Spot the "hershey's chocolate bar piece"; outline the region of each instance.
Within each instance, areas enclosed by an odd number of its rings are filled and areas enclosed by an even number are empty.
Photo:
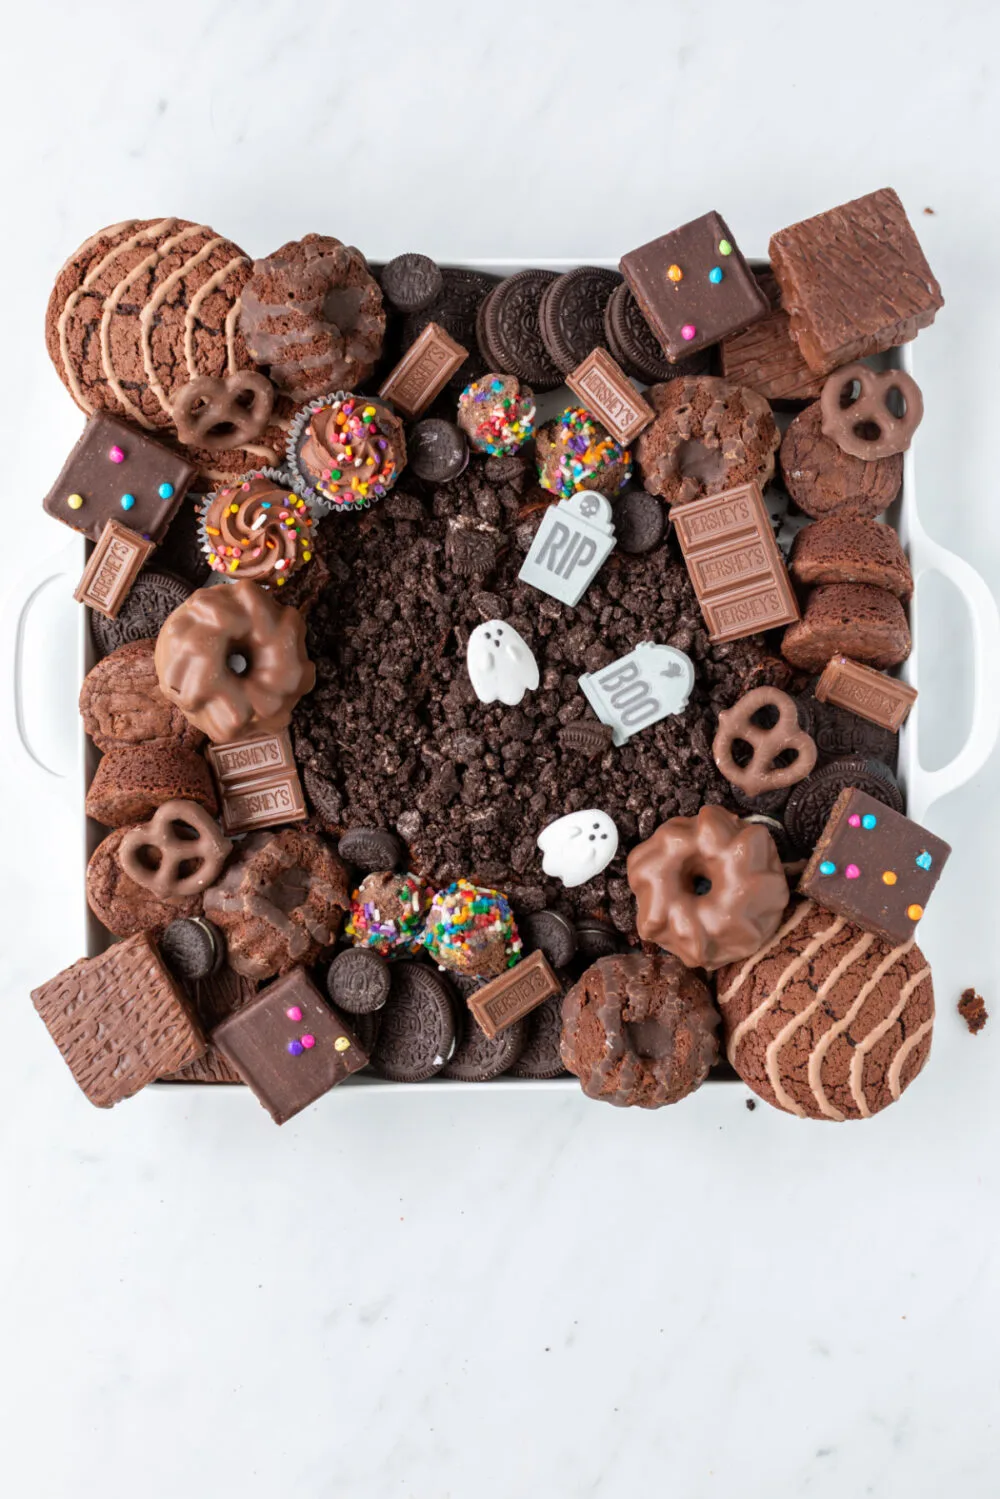
[[[107,520],[74,594],[75,599],[111,619],[117,616],[140,570],[156,545],[114,520]]]
[[[135,534],[157,541],[162,537],[196,475],[198,466],[109,414],[100,411],[92,415],[42,505],[48,514],[98,542],[106,521],[125,518]]]
[[[413,418],[419,415],[427,408],[468,356],[469,351],[459,344],[438,323],[430,322],[407,350],[380,388],[379,395],[406,416]]]
[[[206,752],[218,787],[223,829],[228,834],[304,820],[307,815],[304,797],[287,729],[207,747]]]
[[[750,483],[671,509],[670,516],[713,643],[733,640],[799,620],[799,610],[758,485]]]
[[[110,1107],[134,1094],[154,1079],[173,1072],[204,1054],[207,1044],[194,1018],[191,1003],[165,967],[149,935],[142,933],[117,943],[94,958],[81,960],[32,992],[31,999],[83,1092],[97,1107]]]
[[[467,999],[470,1010],[485,1035],[492,1039],[515,1021],[528,1014],[552,995],[560,992],[561,987],[542,951],[536,951],[516,965],[471,994]]]
[[[565,382],[588,411],[602,423],[619,443],[626,446],[653,420],[655,413],[610,354],[598,346],[567,376]]]
[[[852,712],[879,726],[896,732],[901,727],[918,695],[917,690],[909,685],[841,655],[834,655],[827,664],[814,689],[814,695],[820,702],[828,702]]]
[[[901,944],[910,941],[952,849],[948,844],[908,818],[859,789],[849,786],[840,793],[799,882],[798,891],[833,913]]]
[[[274,982],[218,1026],[211,1034],[211,1044],[229,1061],[278,1125],[283,1124],[347,1077],[367,1065],[369,1059],[358,1040],[323,999],[303,968],[298,967]]]

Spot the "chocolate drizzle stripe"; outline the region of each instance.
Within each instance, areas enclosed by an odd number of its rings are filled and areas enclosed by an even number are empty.
[[[889,1070],[888,1079],[891,1096],[895,1102],[900,1096],[901,1090],[900,1083],[903,1066],[911,1053],[933,1026],[934,1020],[933,1014],[903,1043],[896,1055]]]
[[[220,235],[208,241],[195,255],[184,261],[167,276],[144,306],[140,315],[140,346],[145,370],[150,388],[159,400],[162,409],[169,414],[169,406],[164,389],[156,374],[149,336],[151,323],[162,302],[176,283],[210,254],[215,247],[224,242]]]
[[[202,302],[214,291],[221,287],[229,276],[241,266],[250,264],[249,258],[239,253],[223,267],[216,271],[193,296],[186,313],[184,338],[185,358],[190,375],[193,379],[198,373],[194,355],[194,338],[195,324]],[[231,364],[233,351],[229,338],[229,321],[227,317],[227,366]],[[194,265],[211,246],[207,246],[190,264]],[[224,242],[221,237],[211,242],[212,245]]]
[[[146,239],[159,233],[174,223],[176,219],[166,219],[115,245],[88,273],[79,287],[74,290],[66,300],[57,325],[63,367],[73,398],[82,409],[89,413],[94,409],[80,385],[69,357],[66,329],[70,314],[80,299],[110,262],[122,251],[130,248]],[[132,227],[138,220],[123,222],[97,234],[83,244],[63,267],[63,271],[86,250],[107,234],[115,234],[121,229]]]
[[[796,973],[812,959],[845,924],[844,918],[837,917],[829,927],[816,934],[801,952],[794,957],[782,973],[773,989],[757,1007],[739,1023],[732,1035],[726,1052],[732,1065],[737,1051],[745,1035],[756,1029],[765,1014],[773,1008]]]
[[[818,1104],[825,1117],[841,1122],[847,1117],[828,1100],[822,1080],[822,1068],[826,1053],[836,1038],[847,1030],[859,1013],[866,1000],[881,980],[910,949],[913,945],[912,939],[906,943],[894,948],[877,967],[872,975],[862,986],[847,1012],[820,1039],[810,1058],[808,1073],[808,1080]]]
[[[237,372],[235,357],[235,336],[242,307],[242,292],[234,301],[225,320],[226,352],[227,358],[226,371],[227,375]]]
[[[899,1019],[911,994],[931,973],[930,966],[925,966],[903,986],[896,1004],[890,1013],[856,1048],[851,1060],[850,1081],[852,1096],[862,1116],[869,1117],[870,1111],[863,1091],[863,1071],[866,1055]]]
[[[751,974],[760,961],[764,959],[771,950],[782,942],[785,936],[795,928],[811,908],[811,903],[803,900],[793,914],[778,930],[770,940],[748,959],[737,975],[722,994],[718,996],[719,1006],[726,1005]]]
[[[766,1074],[779,1104],[788,1111],[801,1117],[805,1117],[805,1110],[797,1104],[785,1088],[781,1080],[779,1061],[780,1052],[795,1032],[809,1021],[823,1003],[827,995],[839,979],[867,949],[874,939],[874,935],[866,931],[833,969],[817,990],[813,1000],[799,1014],[794,1015],[770,1043],[765,1054]]]

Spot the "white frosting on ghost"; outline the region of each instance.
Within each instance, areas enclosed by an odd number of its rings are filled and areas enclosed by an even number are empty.
[[[612,817],[598,809],[587,809],[565,815],[545,827],[536,842],[543,855],[542,870],[551,877],[559,879],[565,887],[571,888],[585,883],[601,872],[615,856],[618,846],[618,832]]]
[[[490,703],[498,700],[509,706],[518,705],[526,692],[536,690],[539,684],[539,669],[533,653],[517,630],[504,620],[490,620],[478,626],[471,634],[467,648],[467,668],[474,691],[481,702]]]

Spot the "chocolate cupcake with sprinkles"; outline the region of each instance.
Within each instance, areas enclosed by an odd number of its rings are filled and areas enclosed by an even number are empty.
[[[200,516],[200,538],[202,550],[212,570],[231,581],[250,580],[266,588],[279,588],[312,559],[314,521],[304,500],[290,489],[287,475],[276,469],[260,469],[206,496]]]
[[[319,514],[363,509],[385,496],[394,484],[407,459],[402,422],[382,401],[348,392],[338,392],[311,401],[298,412],[291,425],[287,445],[288,464],[293,488]]]

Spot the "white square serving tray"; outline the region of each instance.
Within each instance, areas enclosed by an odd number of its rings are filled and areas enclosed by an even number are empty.
[[[84,817],[84,799],[99,758],[77,719],[70,730],[65,704],[54,695],[75,694],[95,659],[85,610],[71,601],[85,564],[87,544],[83,536],[74,536],[43,559],[33,574],[20,573],[12,599],[13,626],[6,636],[9,652],[8,672],[17,742],[12,752],[19,762],[11,783],[23,787],[25,795],[58,802],[64,811],[67,837],[76,840],[80,858],[80,898],[84,905],[87,955],[96,955],[109,944],[108,935],[87,909],[83,881],[87,858],[106,831]],[[905,455],[902,493],[883,518],[897,529],[914,574],[915,594],[909,610],[913,649],[900,675],[918,688],[922,650],[917,603],[924,578],[934,571],[946,576],[959,591],[968,609],[974,677],[974,696],[969,733],[963,746],[947,764],[931,771],[920,764],[920,718],[934,712],[934,704],[919,697],[900,735],[899,780],[906,793],[908,815],[922,823],[932,803],[965,783],[980,769],[992,749],[1000,727],[1000,613],[985,581],[968,562],[927,535],[918,518],[916,479],[921,435],[919,430]],[[340,1086],[424,1092],[445,1089],[454,1093],[489,1089],[577,1089],[577,1081],[570,1077],[543,1082],[502,1077],[489,1084],[465,1084],[440,1078],[417,1084],[389,1083],[363,1072]],[[539,418],[543,421],[574,399],[564,386],[539,398]],[[468,260],[463,266],[503,276],[525,268],[527,262]],[[888,352],[877,365],[912,371],[913,344]],[[561,271],[579,263],[542,259],[529,264]],[[614,261],[587,262],[617,269]],[[239,1092],[215,1083],[216,1091]]]

